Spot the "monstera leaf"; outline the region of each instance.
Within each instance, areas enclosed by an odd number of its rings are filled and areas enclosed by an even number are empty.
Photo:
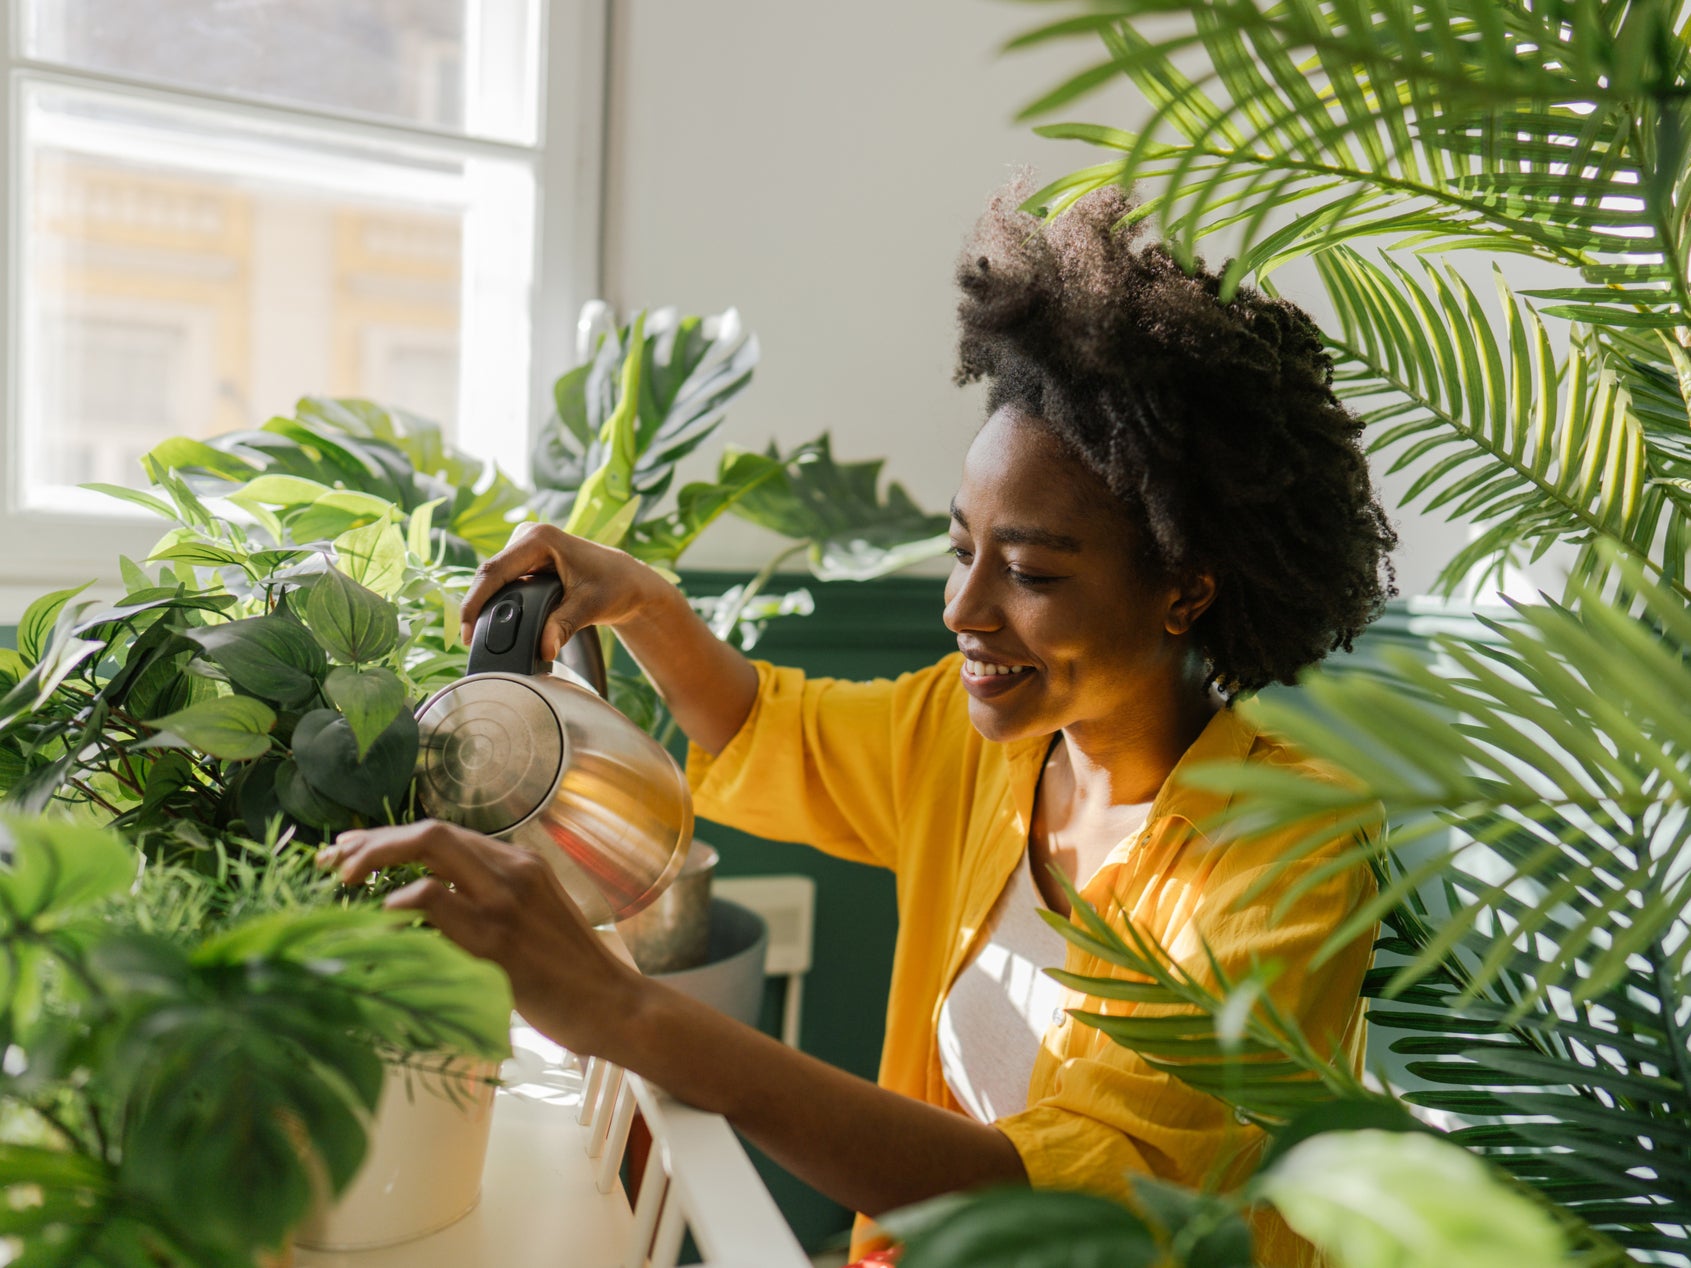
[[[562,522],[570,517],[582,486],[605,466],[611,439],[605,426],[631,396],[635,405],[623,443],[631,447],[629,481],[647,516],[658,514],[658,503],[670,489],[676,464],[703,444],[720,426],[728,403],[748,385],[759,356],[757,339],[745,331],[734,309],[714,317],[678,317],[674,308],[636,314],[625,327],[605,330],[590,360],[561,377],[554,387],[556,414],[542,433],[534,451],[535,509],[545,518]],[[637,341],[640,349],[632,375],[628,366]]]
[[[828,434],[788,455],[781,476],[760,483],[732,505],[733,514],[807,545],[811,570],[822,580],[868,580],[944,552],[947,542],[948,517],[924,513],[897,482],[888,486],[884,499],[878,491],[882,462],[836,463]]]

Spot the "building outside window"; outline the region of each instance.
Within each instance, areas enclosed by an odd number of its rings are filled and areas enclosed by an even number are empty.
[[[7,410],[0,424],[0,528],[53,541],[62,565],[110,565],[111,535],[134,511],[78,485],[142,483],[138,456],[167,435],[207,436],[258,425],[308,393],[366,397],[439,421],[456,443],[524,479],[529,430],[567,353],[567,315],[594,289],[599,101],[604,17],[596,0],[152,0],[8,0],[6,120],[0,139],[8,238],[3,280],[9,313],[0,366]],[[25,564],[0,562],[0,583],[34,581]]]

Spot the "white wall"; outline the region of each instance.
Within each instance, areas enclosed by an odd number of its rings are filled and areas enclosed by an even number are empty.
[[[700,313],[736,305],[764,345],[754,388],[735,406],[724,431],[739,445],[795,444],[831,428],[838,456],[888,458],[888,469],[928,509],[943,510],[980,410],[979,390],[952,387],[955,258],[986,197],[1020,165],[1033,165],[1042,181],[1105,157],[1089,147],[1043,140],[1012,119],[1017,109],[1094,57],[1094,45],[1072,41],[1048,49],[1000,54],[1004,41],[1050,14],[1045,6],[972,0],[860,0],[836,6],[780,0],[614,0],[610,67],[604,286],[618,309],[671,304]],[[1420,591],[1463,536],[1459,530],[1405,516],[1399,571],[1405,594]],[[693,566],[744,567],[764,563],[775,540],[737,521],[715,526],[687,558]],[[1128,126],[1141,108],[1124,84],[1073,105],[1060,117]],[[1288,274],[1281,287],[1315,309],[1314,295]]]

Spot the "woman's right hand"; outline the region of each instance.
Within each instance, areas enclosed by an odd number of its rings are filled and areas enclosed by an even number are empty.
[[[479,612],[498,590],[511,582],[530,575],[553,572],[563,581],[563,597],[544,625],[540,649],[543,659],[552,660],[578,629],[591,625],[614,627],[634,619],[654,595],[655,588],[674,589],[660,575],[626,552],[568,534],[556,526],[529,522],[518,526],[506,546],[479,566],[462,608],[462,638],[469,644]]]

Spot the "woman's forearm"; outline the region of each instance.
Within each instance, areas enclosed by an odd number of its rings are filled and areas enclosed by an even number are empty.
[[[646,980],[621,1023],[608,1032],[600,1049],[610,1061],[629,1067],[686,1103],[720,1114],[787,1169],[842,1205],[873,1215],[954,1190],[993,1184],[1026,1183],[1026,1172],[1012,1143],[994,1127],[886,1090],[790,1048],[660,983]]]
[[[759,688],[756,669],[736,648],[716,637],[679,591],[653,574],[654,582],[633,615],[615,626],[616,634],[655,687],[679,727],[693,743],[713,754],[719,754],[741,727],[751,710]]]
[[[874,1214],[948,1191],[985,1184],[1026,1182],[1019,1155],[1006,1137],[990,1126],[885,1090],[791,1049],[640,973],[584,922],[549,863],[523,848],[444,823],[425,822],[345,833],[318,854],[318,866],[335,868],[348,883],[398,864],[421,863],[431,872],[386,898],[388,907],[417,911],[467,951],[499,963],[509,975],[517,1008],[536,1029],[578,1053],[601,1056],[640,1074],[690,1104],[721,1114],[793,1172],[841,1203]]]

